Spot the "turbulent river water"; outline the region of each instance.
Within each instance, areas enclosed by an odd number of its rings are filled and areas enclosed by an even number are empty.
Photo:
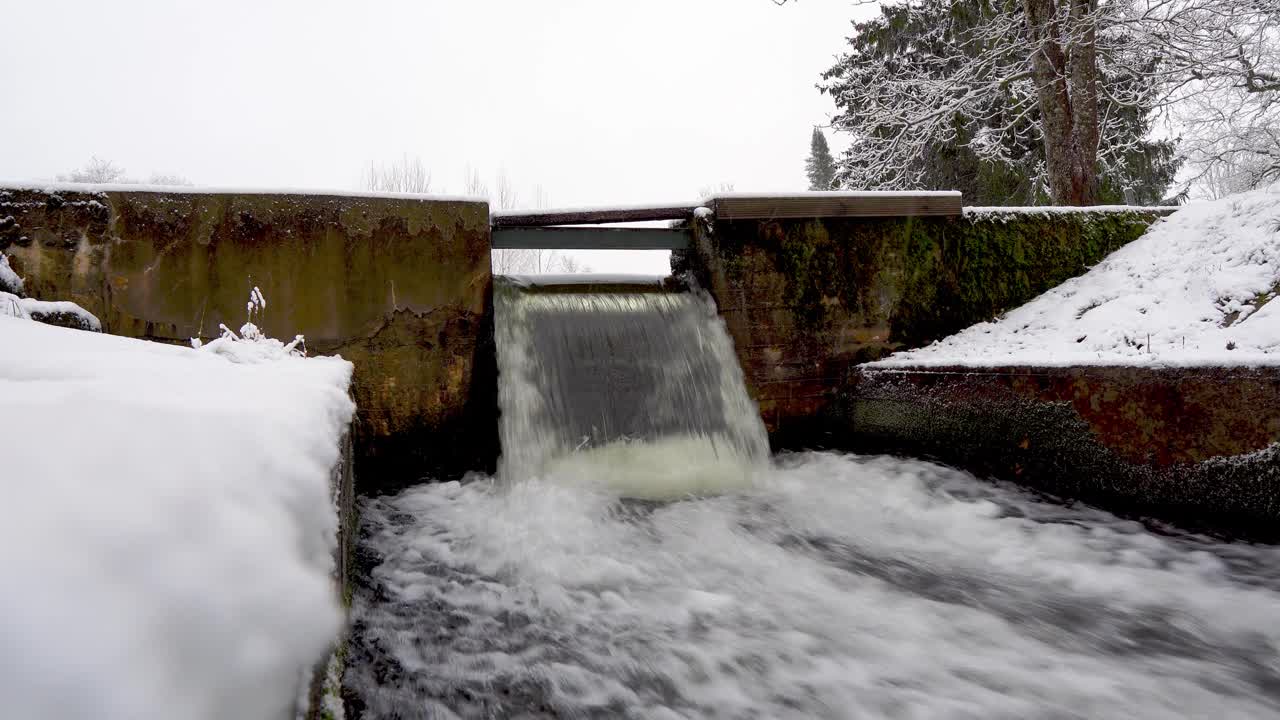
[[[663,434],[619,427],[613,434],[584,421],[527,452],[524,473],[505,465],[502,474],[421,486],[361,504],[360,577],[345,681],[350,709],[371,718],[1280,718],[1280,549],[1152,529],[1089,507],[1064,504],[924,461],[818,452],[760,457],[757,434],[732,418],[742,377],[734,365],[727,378],[695,369],[706,425],[683,426],[671,411]],[[533,414],[558,382],[537,367],[548,351],[524,347],[521,361]],[[664,493],[634,493],[646,478],[660,478]],[[522,416],[529,429],[571,421]],[[704,354],[719,352],[722,330],[713,330]],[[524,430],[504,426],[504,447]]]
[[[365,549],[374,568],[356,602],[356,642],[348,678],[372,717],[1061,718],[1280,718],[1280,552],[1275,548],[1160,534],[1088,507],[1066,507],[933,464],[885,457],[801,454],[782,457],[749,488],[724,495],[660,503],[622,500],[613,492],[537,480],[508,485],[483,478],[418,488],[364,505]]]

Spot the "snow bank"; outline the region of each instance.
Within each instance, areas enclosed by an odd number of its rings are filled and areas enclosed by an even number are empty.
[[[21,309],[21,314],[12,313],[13,316],[22,317],[51,324],[96,332],[101,332],[102,328],[100,320],[94,315],[75,303],[68,301],[43,301],[30,298],[22,298],[13,300]],[[0,314],[4,314],[0,309]]]
[[[1085,364],[1158,365],[1280,365],[1280,302],[1272,302],[1280,292],[1280,187],[1271,188],[1187,206],[1155,224],[1144,236],[1119,250],[1084,275],[1067,282],[994,322],[978,324],[925,348],[896,354],[871,366],[1020,365],[1056,366]]]
[[[0,291],[0,316],[17,318],[27,320],[31,319],[26,309],[22,298],[18,296],[4,291]]]
[[[9,264],[8,259],[3,253],[0,253],[0,292],[3,292],[20,296],[24,294],[24,281],[16,273]]]
[[[242,353],[234,363],[222,354],[70,330],[0,316],[0,558],[6,591],[0,597],[0,695],[4,717],[69,719],[276,718],[290,715],[301,682],[339,629],[341,619],[330,576],[337,523],[329,492],[329,474],[354,408],[346,393],[352,365],[340,359]]]
[[[40,321],[56,325],[98,332],[102,329],[100,319],[75,303],[67,301],[44,301],[24,297],[24,282],[12,269],[5,254],[0,253],[0,316]]]

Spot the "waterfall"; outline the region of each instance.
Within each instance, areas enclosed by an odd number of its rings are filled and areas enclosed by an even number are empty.
[[[562,286],[554,290],[522,286],[501,280],[495,291],[496,335],[499,372],[500,427],[503,455],[500,473],[507,479],[551,476],[572,481],[603,483],[630,497],[661,498],[728,489],[748,482],[753,470],[767,462],[769,444],[756,407],[748,396],[733,345],[711,299],[704,294],[660,292],[656,286],[623,287],[614,292],[581,292]]]

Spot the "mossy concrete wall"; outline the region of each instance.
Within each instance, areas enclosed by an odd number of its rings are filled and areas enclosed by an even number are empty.
[[[1280,540],[1280,368],[1158,368],[1104,367],[859,369],[853,373],[827,417],[827,442],[840,448],[931,457],[985,475],[1022,483],[1057,495],[1094,501],[1109,508],[1172,520],[1194,528],[1220,530],[1264,540]]]
[[[883,357],[893,351],[925,345],[977,322],[988,320],[1085,271],[1111,252],[1139,237],[1162,213],[1152,211],[1098,210],[1094,211],[967,211],[963,216],[931,217],[754,220],[697,222],[692,249],[673,253],[673,271],[689,276],[712,294],[735,342],[748,386],[778,447],[808,442],[854,365]]]
[[[356,364],[353,392],[357,404],[356,465],[361,491],[404,485],[431,471],[484,468],[496,455],[495,406],[492,371],[479,383],[476,370],[492,364],[492,352],[482,348],[491,277],[486,203],[382,197],[276,194],[13,188],[0,188],[0,245],[32,297],[73,300],[100,318],[107,333],[170,342],[216,338],[220,323],[237,330],[245,321],[249,289],[260,286],[269,304],[259,324],[270,336],[287,339],[302,333],[311,353],[339,354]]]

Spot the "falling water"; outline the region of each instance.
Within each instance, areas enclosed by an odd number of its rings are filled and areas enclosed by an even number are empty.
[[[596,469],[606,464],[616,470],[602,478],[629,497],[663,498],[743,486],[767,460],[768,443],[757,409],[748,397],[732,343],[709,297],[687,293],[643,292],[586,293],[538,291],[507,284],[496,292],[496,327],[504,477],[515,479],[546,476],[564,479],[602,479]]]

